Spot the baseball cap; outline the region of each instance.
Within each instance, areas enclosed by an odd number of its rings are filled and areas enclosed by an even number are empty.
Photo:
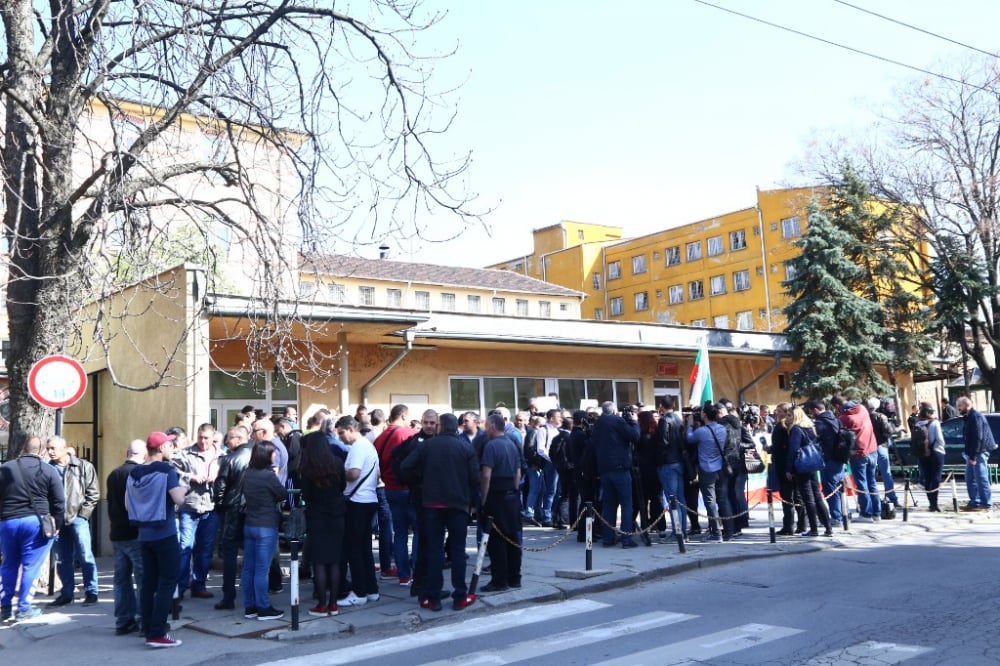
[[[155,431],[148,436],[146,442],[147,449],[159,449],[164,443],[169,441],[171,442],[176,439],[176,435],[168,435],[163,432]]]

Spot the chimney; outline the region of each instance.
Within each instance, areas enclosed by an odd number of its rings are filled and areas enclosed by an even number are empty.
[[[380,255],[380,259],[387,259],[390,247],[386,243],[379,246]]]

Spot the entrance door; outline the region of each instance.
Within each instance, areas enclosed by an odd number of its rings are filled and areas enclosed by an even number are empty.
[[[212,400],[210,403],[210,418],[211,422],[216,429],[224,433],[235,424],[236,417],[244,406],[249,403],[245,400]]]

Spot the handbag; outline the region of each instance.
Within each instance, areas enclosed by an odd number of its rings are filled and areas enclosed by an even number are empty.
[[[802,445],[797,454],[794,464],[796,472],[800,474],[812,474],[824,468],[825,464],[822,452],[815,439],[810,439],[807,443]],[[809,437],[807,430],[803,429],[804,436]]]
[[[295,506],[290,511],[286,519],[284,534],[287,539],[296,540],[304,540],[307,530],[305,508],[301,506]]]
[[[42,533],[47,539],[51,539],[57,536],[58,531],[55,517],[50,514],[39,514],[39,519]]]
[[[765,471],[765,465],[758,451],[754,448],[749,448],[743,450],[743,460],[745,469],[748,474],[756,474]]]

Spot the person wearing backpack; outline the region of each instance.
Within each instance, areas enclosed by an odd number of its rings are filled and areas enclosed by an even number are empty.
[[[860,517],[855,520],[881,521],[881,500],[876,481],[877,459],[877,442],[873,431],[871,419],[865,406],[852,400],[845,401],[842,396],[836,395],[831,398],[831,404],[839,413],[839,417],[842,427],[853,431],[857,440],[857,446],[849,461],[854,481],[857,488]]]
[[[824,536],[833,537],[829,514],[821,499],[816,497],[815,472],[799,471],[796,461],[804,447],[817,444],[815,426],[800,406],[794,406],[781,424],[789,433],[788,457],[786,463],[786,478],[794,482],[796,491],[802,500],[809,526],[809,530],[799,535],[803,537],[818,537],[818,518],[825,528]]]
[[[828,410],[822,401],[814,399],[806,402],[804,406],[805,413],[812,418],[819,443],[824,455],[825,465],[821,473],[822,495],[826,497],[831,523],[841,523],[843,519],[840,486],[844,479],[845,473],[846,451],[843,451],[840,442],[841,425],[834,414]]]
[[[967,462],[966,473],[966,480],[969,503],[963,510],[968,511],[988,511],[992,509],[991,489],[988,470],[989,453],[997,448],[990,426],[983,415],[973,407],[970,398],[963,396],[956,401],[957,409],[964,419],[964,431],[965,449],[963,456]]]
[[[894,490],[894,482],[892,478],[890,466],[889,449],[893,444],[893,437],[895,430],[887,415],[878,409],[882,402],[877,398],[871,397],[867,403],[877,443],[876,456],[876,465],[883,484],[885,500],[893,506],[899,506],[898,498]]]
[[[938,505],[938,493],[942,478],[945,453],[945,442],[941,428],[936,416],[936,410],[933,404],[928,402],[921,402],[917,416],[917,420],[911,429],[911,445],[914,452],[917,456],[925,491],[927,495],[930,512],[940,512]]]

